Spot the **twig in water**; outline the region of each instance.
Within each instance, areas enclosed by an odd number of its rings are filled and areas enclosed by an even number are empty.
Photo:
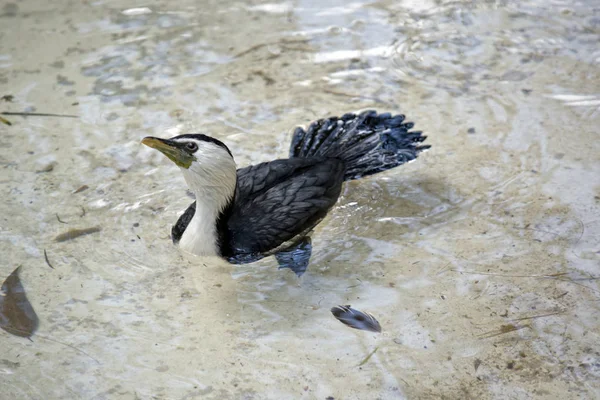
[[[67,343],[62,342],[39,334],[36,334],[36,338],[40,338],[52,342],[68,347],[74,350],[79,353],[84,355],[88,357],[95,362],[100,365],[100,361],[84,351],[74,346]],[[32,342],[34,341],[30,338],[27,338]]]
[[[250,48],[239,53],[233,57],[238,58],[252,52],[262,48],[265,47],[273,45],[282,45],[300,43],[306,43],[310,41],[307,39],[299,39],[297,40],[283,40],[279,42],[273,42],[258,44],[251,47]]]
[[[69,224],[66,222],[61,220],[58,214],[56,214],[56,219],[57,217],[58,222],[65,224]]]
[[[78,118],[78,116],[74,115],[61,114],[45,113],[40,113],[18,112],[1,112],[0,114],[4,115],[21,116],[25,117],[30,116],[51,117],[57,117],[74,118]]]
[[[535,278],[554,278],[569,274],[565,272],[561,273],[550,274],[530,275],[524,275],[504,274],[492,273],[488,272],[470,271],[454,269],[447,269],[450,271],[468,274],[479,275],[486,275],[504,277],[512,277]]]
[[[575,281],[572,279],[556,279],[556,280],[564,282],[571,283],[578,286],[582,287],[596,293],[600,293],[600,290],[598,290],[588,286]]]
[[[561,311],[558,311],[546,314],[538,315],[529,317],[525,317],[514,319],[509,320],[511,321],[520,321],[524,320],[533,319],[551,316],[564,313],[565,311],[563,310],[559,310]]]
[[[73,192],[73,194],[74,194],[80,193],[88,189],[90,187],[86,185],[84,185],[80,187]]]
[[[477,336],[481,339],[485,339],[490,338],[511,332],[526,328],[530,328],[530,326],[528,325],[520,326],[512,324],[508,324],[506,325],[501,325],[500,329],[497,331],[492,331],[484,333]]]
[[[367,355],[365,359],[363,359],[363,361],[357,366],[361,366],[367,363],[371,357],[375,354],[378,349],[378,347],[375,347],[375,348],[372,352]]]
[[[44,248],[44,257],[47,264],[51,269],[55,269],[51,264],[48,257],[47,252]]]
[[[530,228],[529,226],[521,227],[515,225],[514,227],[513,225],[513,229],[520,230],[527,230],[537,232],[550,234],[560,238],[562,238],[562,236],[560,234],[550,231],[534,228]]]

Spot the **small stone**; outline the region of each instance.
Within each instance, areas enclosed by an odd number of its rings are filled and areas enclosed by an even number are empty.
[[[54,161],[49,163],[40,169],[36,170],[36,173],[44,173],[53,171],[54,167],[58,164]]]

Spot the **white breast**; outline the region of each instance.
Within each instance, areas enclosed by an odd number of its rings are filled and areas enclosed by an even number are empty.
[[[214,206],[207,207],[207,205],[197,201],[195,214],[185,230],[179,242],[179,245],[181,249],[190,253],[201,256],[218,256],[218,251],[216,225],[217,216]]]

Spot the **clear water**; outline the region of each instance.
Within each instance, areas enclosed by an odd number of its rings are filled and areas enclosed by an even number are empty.
[[[0,397],[10,399],[318,399],[465,398],[559,399],[600,398],[600,286],[600,3],[596,1],[294,1],[275,3],[220,1],[27,1],[0,4],[0,96],[14,95],[13,101],[0,101],[0,110],[76,114],[79,118],[5,116],[13,125],[0,125],[0,220],[1,278],[22,265],[21,279],[41,324],[31,341],[0,331]],[[228,143],[240,166],[285,156],[292,127],[322,117],[369,108],[404,113],[429,135],[432,148],[415,162],[376,177],[348,183],[337,206],[313,235],[313,260],[301,280],[288,270],[278,271],[273,258],[242,266],[182,255],[169,241],[170,227],[189,202],[181,174],[166,158],[139,144],[144,135],[169,136],[182,132],[204,132]],[[328,309],[342,303],[372,313],[384,328],[381,334],[352,330],[334,319]],[[53,240],[68,229],[97,227],[102,231],[67,242]],[[365,364],[359,365],[376,347],[377,351]],[[45,264],[44,249],[53,268]]]

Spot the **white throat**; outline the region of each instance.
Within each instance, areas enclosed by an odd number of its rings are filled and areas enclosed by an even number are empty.
[[[218,234],[216,228],[216,223],[219,213],[214,205],[201,200],[196,194],[196,210],[194,216],[188,225],[181,238],[179,244],[181,249],[193,254],[203,256],[215,256],[219,255],[218,240]]]
[[[226,151],[212,148],[207,152],[196,152],[198,161],[194,161],[189,169],[182,168],[185,180],[190,190],[196,195],[196,210],[194,216],[185,230],[179,242],[180,248],[195,255],[208,256],[219,256],[218,234],[216,225],[218,217],[229,203],[235,194],[237,179],[236,165],[233,159]]]

